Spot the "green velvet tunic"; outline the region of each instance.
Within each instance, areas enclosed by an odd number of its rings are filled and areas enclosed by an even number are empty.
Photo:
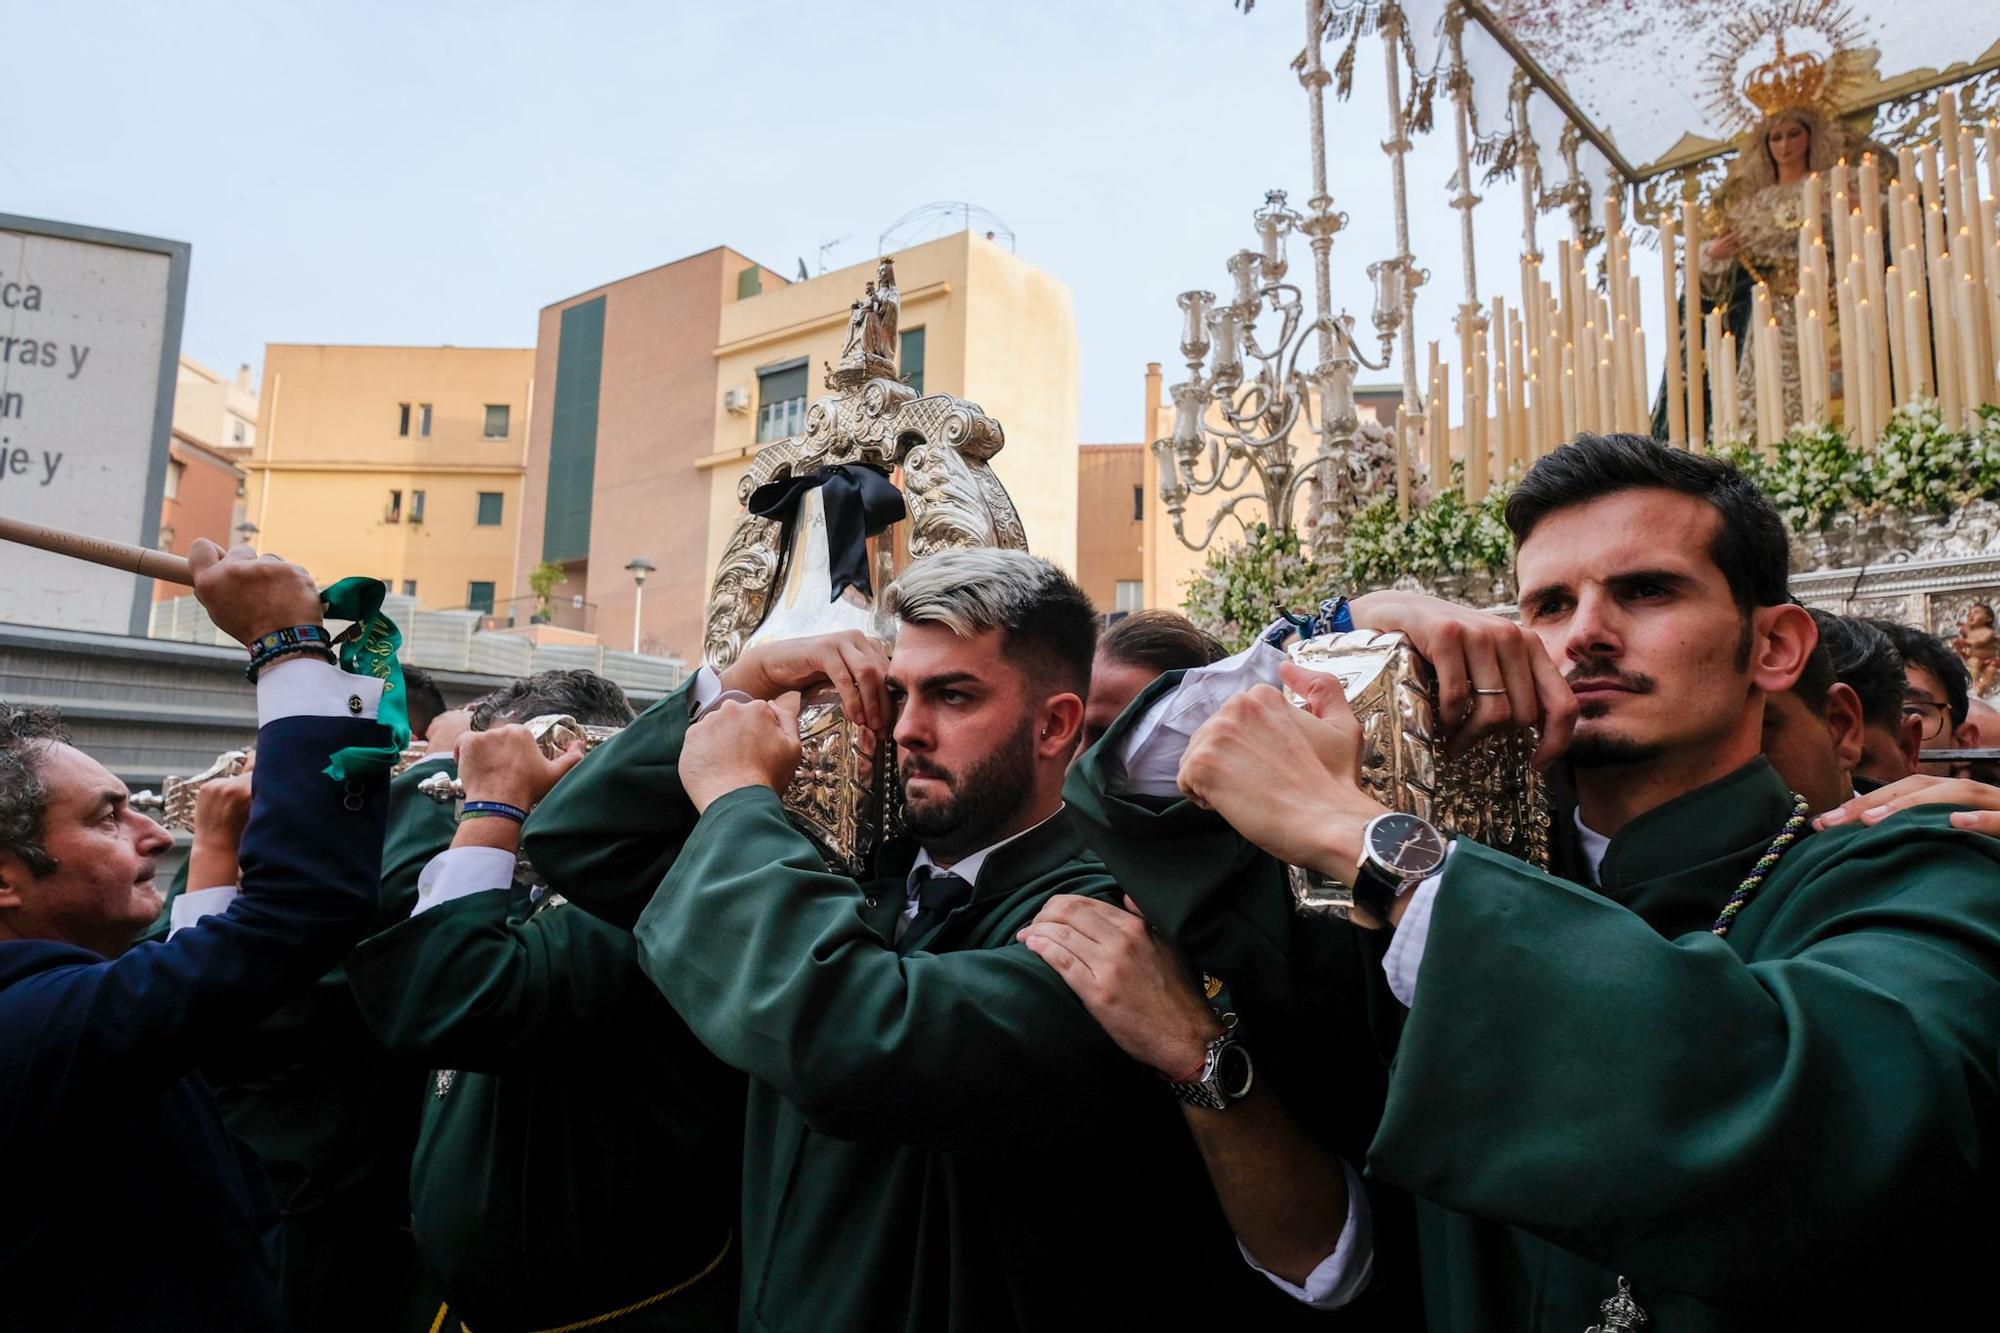
[[[480,1333],[557,1327],[631,1306],[703,1275],[673,1296],[599,1328],[723,1329],[734,1323],[733,1233],[742,1081],[700,1047],[637,966],[631,935],[555,898],[535,907],[511,886],[478,892],[437,905],[357,947],[349,962],[350,981],[365,1017],[388,1048],[440,1071],[425,1081],[422,1128],[409,1181],[418,1252],[455,1318]]]
[[[1153,1327],[1171,1320],[1241,1328],[1283,1327],[1297,1312],[1237,1256],[1170,1096],[1111,1043],[1057,975],[1013,938],[1054,893],[1080,893],[1116,902],[1119,889],[1083,851],[1065,814],[995,851],[982,868],[973,897],[899,955],[892,946],[913,848],[885,859],[883,877],[862,884],[830,872],[769,790],[747,787],[716,800],[697,823],[675,771],[690,701],[685,690],[663,701],[584,761],[529,820],[525,848],[558,887],[588,907],[635,922],[643,967],[710,1049],[751,1076],[745,1139],[742,1328],[780,1330],[895,1330]]]
[[[1998,1239],[1989,1162],[2000,1117],[2000,842],[1953,829],[1940,807],[1807,836],[1786,854],[1724,940],[1708,933],[1717,911],[1790,814],[1790,794],[1763,760],[1634,820],[1610,844],[1595,892],[1462,840],[1439,888],[1413,1004],[1406,1017],[1385,1014],[1384,988],[1374,981],[1324,1005],[1321,1039],[1331,1048],[1379,1039],[1394,1052],[1387,1102],[1366,1163],[1370,1175],[1418,1195],[1427,1319],[1439,1330],[1584,1329],[1624,1273],[1659,1330],[1848,1327],[1984,1326],[1990,1316],[1982,1262]],[[1312,978],[1333,928],[1300,925],[1289,913],[1279,869],[1209,814],[1184,803],[1111,796],[1117,745],[1168,679],[1141,697],[1073,775],[1068,795],[1089,840],[1147,909],[1203,958],[1257,970],[1266,1004]]]

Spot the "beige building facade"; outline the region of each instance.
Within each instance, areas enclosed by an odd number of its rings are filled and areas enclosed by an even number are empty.
[[[758,448],[802,431],[805,413],[842,349],[850,306],[875,274],[874,260],[794,283],[728,248],[718,248],[560,301],[542,311],[537,356],[538,405],[532,428],[521,540],[523,576],[544,561],[563,567],[553,600],[555,621],[592,630],[608,644],[699,660],[705,604],[714,569],[743,509],[736,488]],[[1002,423],[1007,443],[992,464],[1020,511],[1031,549],[1074,571],[1077,564],[1077,354],[1069,293],[1061,283],[989,240],[963,232],[897,253],[900,374],[924,393],[948,392],[972,400]],[[641,559],[653,566],[641,590],[627,566]]]
[[[1147,446],[1139,444],[1098,444],[1082,446],[1078,456],[1078,487],[1077,580],[1102,615],[1109,617],[1145,608],[1145,513],[1158,499],[1148,492]]]
[[[528,419],[533,401],[533,349],[272,344],[267,347],[252,451],[246,463],[245,511],[255,547],[303,565],[322,585],[353,574],[378,578],[429,610],[478,609],[506,619],[505,596],[522,582],[517,562]]]

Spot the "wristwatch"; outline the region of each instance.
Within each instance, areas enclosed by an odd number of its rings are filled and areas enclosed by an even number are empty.
[[[1353,890],[1354,901],[1386,925],[1389,920],[1389,909],[1395,900],[1443,867],[1446,854],[1446,841],[1436,828],[1416,815],[1399,812],[1388,812],[1369,819],[1362,832],[1362,850]]]
[[[1237,1039],[1232,1021],[1222,1034],[1207,1043],[1202,1070],[1193,1080],[1168,1082],[1177,1099],[1186,1105],[1219,1111],[1225,1110],[1249,1093],[1254,1080],[1254,1070],[1249,1052]]]

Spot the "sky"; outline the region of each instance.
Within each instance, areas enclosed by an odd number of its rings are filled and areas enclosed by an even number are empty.
[[[1303,44],[1303,0],[1263,0],[1246,16],[1226,0],[787,0],[327,3],[90,2],[13,6],[0,59],[0,211],[189,241],[193,254],[182,352],[222,371],[260,363],[266,342],[532,346],[540,307],[607,281],[725,243],[790,277],[833,239],[832,267],[867,261],[890,222],[931,201],[967,201],[994,212],[1015,232],[1017,253],[1070,287],[1081,359],[1080,439],[1088,444],[1140,439],[1145,363],[1164,361],[1169,385],[1179,376],[1177,292],[1226,289],[1225,258],[1255,241],[1249,218],[1269,188],[1286,188],[1297,207],[1310,195],[1306,95],[1287,65]],[[1351,219],[1334,248],[1334,297],[1369,331],[1366,264],[1394,253],[1380,43],[1364,40],[1351,102],[1328,101],[1330,191]],[[1438,128],[1410,158],[1414,251],[1433,276],[1417,304],[1420,336],[1442,338],[1461,293],[1457,215],[1445,203],[1453,146],[1441,101]],[[1513,292],[1520,244],[1518,187],[1501,182],[1479,211],[1481,288]],[[1293,275],[1311,274],[1302,237],[1292,247]]]

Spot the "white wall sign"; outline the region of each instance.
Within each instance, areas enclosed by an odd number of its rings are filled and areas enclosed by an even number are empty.
[[[0,514],[102,538],[151,546],[157,538],[189,258],[187,244],[0,214]],[[151,582],[120,571],[0,542],[0,621],[144,635]]]

